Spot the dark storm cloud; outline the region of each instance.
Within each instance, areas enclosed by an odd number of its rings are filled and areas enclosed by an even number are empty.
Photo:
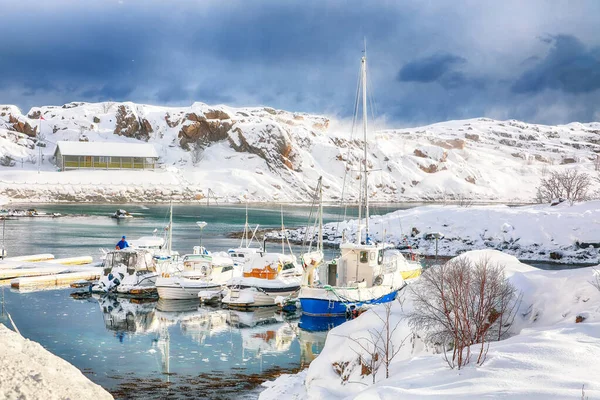
[[[369,75],[380,112],[394,124],[421,124],[450,119],[486,116],[553,123],[592,119],[599,99],[596,50],[600,31],[595,16],[600,15],[600,2],[582,1],[577,6],[544,0],[508,0],[498,4],[473,0],[429,2],[415,0],[358,2],[350,1],[208,1],[182,0],[166,4],[157,0],[89,0],[84,2],[19,0],[2,5],[0,69],[0,103],[17,104],[26,111],[30,106],[75,101],[128,100],[153,104],[186,105],[196,101],[244,106],[266,105],[283,109],[350,116],[353,108],[354,93],[364,36],[368,39]],[[545,89],[557,89],[552,98],[543,94]]]
[[[549,88],[570,93],[585,93],[592,92],[600,88],[600,52],[598,48],[590,49],[586,48],[580,40],[570,35],[558,35],[551,38],[543,38],[544,42],[552,45],[546,57],[533,67],[525,72],[517,79],[511,89],[516,93],[537,93]]]
[[[398,80],[408,82],[431,82],[439,80],[450,73],[456,66],[467,62],[464,58],[453,54],[445,53],[441,53],[411,61],[403,66],[398,73]],[[457,80],[463,80],[462,75]],[[456,77],[451,79],[457,79]]]

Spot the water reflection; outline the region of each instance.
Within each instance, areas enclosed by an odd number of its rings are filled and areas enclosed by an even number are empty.
[[[201,387],[208,385],[222,397],[230,397],[228,393],[250,387],[250,381],[255,386],[267,379],[272,379],[280,373],[294,372],[306,367],[323,349],[328,329],[346,320],[308,322],[299,312],[294,314],[283,313],[275,307],[262,308],[251,311],[228,310],[217,307],[207,307],[194,300],[145,300],[103,295],[94,296],[75,300],[80,303],[91,302],[101,311],[105,332],[118,339],[102,346],[108,355],[104,369],[115,363],[119,364],[118,374],[93,368],[98,377],[103,374],[117,381],[113,392],[118,396],[145,398],[161,398],[161,385],[167,385],[169,396],[179,392],[191,378]],[[154,392],[146,390],[139,391],[139,379],[149,379]],[[208,382],[213,378],[225,382],[228,390]],[[157,377],[150,367],[152,363],[157,367]],[[319,328],[312,331],[304,330],[302,326]],[[136,368],[141,361],[146,368]],[[149,364],[148,354],[154,360]],[[121,364],[126,360],[127,367]]]

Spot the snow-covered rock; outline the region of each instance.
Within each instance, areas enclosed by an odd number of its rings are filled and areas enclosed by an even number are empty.
[[[0,398],[5,399],[33,400],[60,399],[92,399],[99,400],[114,398],[101,387],[93,383],[76,368],[66,361],[50,353],[37,343],[24,338],[0,323]]]
[[[416,207],[370,218],[370,236],[379,241],[386,241],[400,247],[411,247],[424,255],[434,255],[436,247],[432,233],[439,232],[445,236],[438,240],[438,254],[442,256],[453,256],[469,250],[480,249],[496,249],[516,256],[520,259],[538,261],[556,261],[564,263],[598,263],[600,243],[600,201],[590,201],[575,204],[571,207],[566,201],[555,206],[545,205],[536,205],[511,207],[502,205],[476,206],[464,207],[453,205],[442,206],[438,205]],[[339,244],[343,235],[353,242],[358,224],[357,219],[324,224],[324,236],[326,243]],[[301,241],[305,238],[306,227],[286,232],[291,240]],[[280,235],[278,231],[271,235]]]
[[[15,106],[0,106],[0,158],[7,154],[16,161],[15,167],[0,167],[0,194],[44,200],[60,200],[67,191],[58,186],[49,189],[44,183],[57,181],[68,185],[92,183],[88,178],[76,183],[74,170],[59,174],[49,162],[58,140],[114,141],[128,143],[143,140],[155,145],[164,167],[175,166],[179,172],[161,171],[167,173],[186,194],[181,198],[192,200],[207,193],[209,187],[217,197],[234,201],[242,194],[254,201],[307,201],[319,176],[323,176],[325,200],[340,200],[346,172],[346,200],[356,200],[358,192],[357,172],[363,157],[361,134],[350,132],[348,124],[335,118],[276,110],[267,107],[237,108],[196,103],[188,107],[163,107],[130,103],[78,103],[55,106],[34,107],[25,115]],[[449,121],[419,128],[384,130],[370,133],[367,164],[375,171],[371,173],[369,194],[372,201],[441,201],[465,199],[508,202],[532,201],[540,179],[550,171],[571,168],[592,172],[600,145],[600,123],[548,126],[480,118],[461,121]],[[43,149],[44,161],[39,179],[32,180],[27,171],[37,173],[37,141],[41,137],[48,145]],[[140,196],[152,200],[153,190],[161,185],[153,181],[153,173],[137,179],[149,186]],[[124,173],[112,170],[109,180],[92,181],[96,187],[111,187]],[[136,202],[138,197],[127,194],[125,198]],[[87,197],[77,195],[73,200],[86,201]],[[97,196],[93,188],[91,193],[86,189],[86,194],[91,197]]]

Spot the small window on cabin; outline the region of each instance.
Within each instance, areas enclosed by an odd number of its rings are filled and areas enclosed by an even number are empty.
[[[370,252],[370,259],[371,261],[375,260],[375,252]]]
[[[361,251],[360,254],[360,262],[363,263],[367,263],[368,261],[368,252],[366,251]]]
[[[378,252],[378,265],[382,265],[384,256],[384,252],[383,249],[380,249]]]
[[[282,270],[285,270],[294,269],[294,265],[292,263],[288,263],[283,266]]]
[[[226,266],[222,268],[222,272],[225,272],[233,270],[233,266]]]
[[[244,258],[244,254],[242,253],[237,256],[240,258]]]

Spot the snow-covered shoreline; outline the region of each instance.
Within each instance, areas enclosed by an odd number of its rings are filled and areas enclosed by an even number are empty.
[[[539,270],[519,262],[516,258],[493,250],[468,252],[461,256],[475,261],[484,257],[505,267],[505,275],[523,296],[508,339],[491,343],[483,366],[473,362],[459,370],[449,368],[442,355],[422,341],[418,334],[414,335],[405,317],[412,309],[411,292],[406,293],[403,304],[395,303],[392,308],[392,325],[399,321],[399,328],[394,333],[393,340],[396,344],[409,337],[390,366],[390,377],[386,380],[383,368],[377,371],[375,385],[356,360],[362,349],[356,343],[356,338],[369,337],[369,330],[381,329],[383,305],[329,331],[324,349],[305,371],[295,375],[284,375],[273,381],[263,384],[266,388],[260,395],[260,400],[291,399],[428,399],[432,398],[477,399],[486,397],[518,399],[535,399],[596,398],[600,395],[600,365],[597,361],[600,356],[600,291],[590,284],[597,272],[592,267],[573,270],[549,271]],[[346,378],[342,380],[334,365],[345,367]]]
[[[87,378],[75,367],[59,357],[52,354],[37,343],[24,338],[17,333],[0,324],[0,398],[5,399],[33,400],[68,399],[83,399],[108,400],[114,398],[107,391]]]
[[[441,206],[437,205],[425,206],[396,211],[382,216],[374,216],[370,218],[370,230],[372,238],[379,241],[384,239],[400,248],[411,248],[422,255],[435,255],[435,240],[430,234],[438,232],[445,236],[438,241],[438,252],[439,256],[452,257],[466,251],[481,249],[496,249],[515,256],[522,260],[582,264],[598,263],[600,243],[600,201],[588,201],[571,206],[566,202],[555,206],[545,205],[535,205],[511,207],[503,205],[492,205],[463,207],[456,205]],[[324,226],[324,238],[327,243],[336,244],[342,240],[343,235],[353,241],[357,227],[357,220],[347,220],[339,223],[329,223]],[[288,236],[293,240],[303,240],[306,228],[288,231]],[[271,235],[276,238],[278,232]]]

